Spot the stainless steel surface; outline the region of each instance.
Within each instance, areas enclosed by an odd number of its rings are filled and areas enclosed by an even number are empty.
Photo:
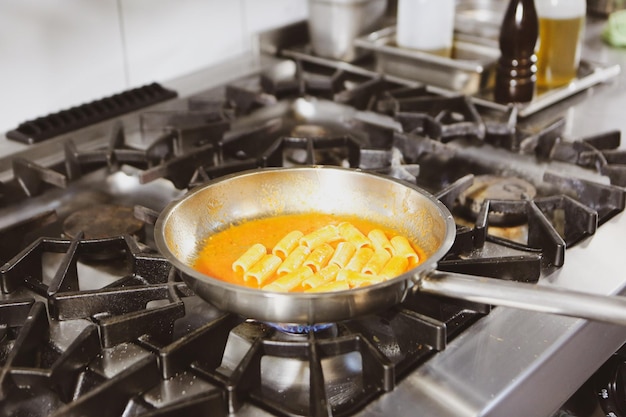
[[[387,9],[387,0],[309,0],[309,32],[313,50],[317,55],[350,62],[358,58],[360,54],[353,44],[354,39],[377,28],[384,16]]]
[[[389,27],[355,40],[355,44],[374,53],[376,60],[376,70],[382,73],[396,76],[408,80],[418,81],[431,85],[467,94],[474,94],[488,87],[493,81],[495,63],[499,56],[499,49],[488,46],[456,39],[455,38],[452,59],[414,50],[399,47],[396,43],[396,27]]]
[[[498,307],[454,340],[416,371],[407,375],[393,391],[384,394],[359,412],[360,416],[420,416],[431,417],[526,416],[550,417],[605,360],[626,341],[626,328],[619,326],[504,307]],[[600,295],[622,294],[626,285],[626,261],[622,243],[626,234],[626,214],[622,213],[605,224],[593,235],[566,252],[565,265],[555,272],[542,278],[537,285],[591,292]],[[626,132],[626,120],[623,110],[626,106],[626,75],[623,71],[616,77],[548,107],[524,120],[531,126],[540,126],[559,117],[566,117],[565,140],[592,135],[611,130]],[[180,92],[183,97],[275,64],[281,61],[274,57],[249,55],[163,84]],[[588,19],[583,58],[605,66],[626,65],[626,50],[609,47],[600,40],[600,33],[605,23],[603,19]],[[53,140],[40,150],[0,138],[0,171],[4,172],[13,157],[18,154],[47,158],[59,151],[62,155],[62,143],[69,137],[78,140],[79,134],[75,132]],[[84,147],[91,141],[106,139],[112,123],[102,122],[85,138]],[[270,415],[253,404],[247,404],[236,414],[240,416]],[[132,127],[136,114],[124,118]],[[365,74],[374,74],[373,69],[357,69]]]
[[[161,214],[155,227],[155,241],[161,253],[184,274],[183,278],[194,292],[220,309],[267,322],[312,324],[335,322],[384,310],[401,302],[414,284],[410,277],[431,271],[452,245],[456,231],[452,216],[442,203],[418,188],[388,177],[349,169],[325,167],[298,167],[250,171],[219,179],[195,190],[182,199],[169,205]],[[280,293],[264,291],[227,283],[198,272],[192,266],[205,238],[228,226],[245,220],[286,214],[318,212],[360,216],[390,227],[405,235],[425,251],[427,258],[422,264],[397,278],[372,286],[330,293]]]

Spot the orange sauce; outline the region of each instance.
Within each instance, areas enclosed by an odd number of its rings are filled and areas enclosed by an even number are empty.
[[[285,215],[252,220],[231,226],[217,233],[210,236],[203,242],[203,246],[193,266],[196,270],[214,278],[227,282],[248,287],[257,288],[253,282],[245,282],[242,276],[235,273],[232,268],[232,264],[254,244],[260,243],[270,250],[287,234],[297,229],[306,235],[326,225],[337,225],[343,222],[350,222],[366,235],[373,229],[380,229],[384,231],[388,238],[398,235],[398,232],[374,222],[354,216],[343,216],[321,213],[308,213],[304,214]],[[421,248],[412,245],[421,260],[426,258],[425,254]],[[335,248],[338,243],[330,244]],[[294,291],[302,291],[302,288],[298,288]]]

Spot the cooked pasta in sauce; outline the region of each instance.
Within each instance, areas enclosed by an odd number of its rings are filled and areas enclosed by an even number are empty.
[[[377,283],[397,276],[416,266],[425,256],[421,249],[411,244],[407,237],[379,224],[353,216],[339,216],[321,213],[287,215],[251,220],[228,228],[207,238],[193,266],[198,271],[229,283],[277,292],[332,291],[343,290]]]

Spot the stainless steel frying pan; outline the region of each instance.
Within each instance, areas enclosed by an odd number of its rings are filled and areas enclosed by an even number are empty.
[[[155,226],[155,238],[158,249],[181,273],[184,281],[199,296],[222,310],[263,321],[280,323],[311,324],[335,322],[382,311],[403,301],[411,291],[421,291],[490,304],[571,316],[626,325],[626,298],[599,296],[536,285],[436,271],[437,262],[447,253],[454,241],[456,226],[448,209],[431,195],[417,187],[383,176],[351,169],[316,166],[254,170],[224,177],[191,191],[181,199],[168,205],[160,215]],[[250,219],[311,211],[353,215],[372,220],[397,230],[425,250],[427,257],[423,263],[397,278],[375,285],[332,293],[279,293],[253,289],[224,282],[196,271],[192,266],[205,238],[231,225]]]

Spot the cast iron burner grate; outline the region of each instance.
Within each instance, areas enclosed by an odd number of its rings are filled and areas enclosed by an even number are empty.
[[[626,151],[620,149],[621,139],[621,132],[617,130],[604,132],[587,137],[575,138],[569,138],[565,134],[566,121],[564,117],[559,117],[537,132],[519,126],[517,122],[517,108],[512,107],[505,121],[496,121],[492,120],[486,123],[486,132],[485,141],[499,147],[513,151],[534,155],[541,161],[559,161],[595,170],[600,174],[607,177],[612,185],[626,188]]]
[[[3,294],[0,304],[0,407],[5,415],[96,415],[100,416],[187,415],[227,415],[250,403],[278,414],[320,415],[351,415],[373,398],[393,388],[399,380],[489,310],[488,306],[422,295],[411,296],[405,303],[383,314],[342,322],[316,332],[299,335],[283,333],[268,325],[221,313],[192,294],[165,260],[150,251],[142,251],[131,236],[86,240],[79,236],[73,239],[39,239],[2,268]],[[101,289],[84,289],[90,275],[81,276],[80,263],[111,262],[114,258],[124,264],[123,274]],[[307,377],[287,390],[294,390],[286,396],[282,380],[273,378],[272,370],[290,368]],[[62,260],[49,282],[41,274],[46,254],[62,254]],[[24,295],[24,289],[30,290],[30,298]]]

